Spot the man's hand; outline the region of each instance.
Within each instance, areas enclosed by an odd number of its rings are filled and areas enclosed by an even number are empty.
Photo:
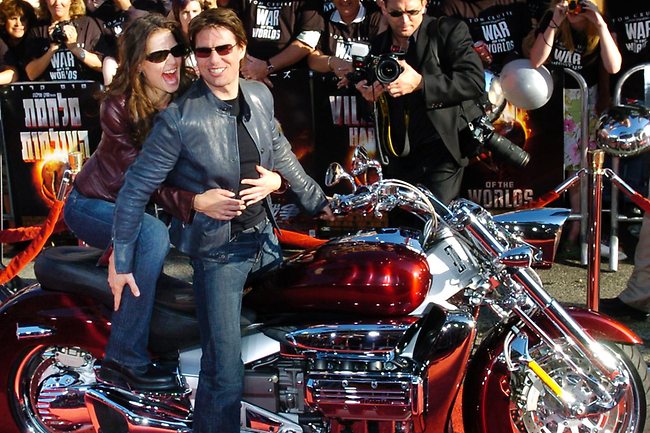
[[[335,221],[335,217],[329,205],[326,205],[321,211],[318,216],[321,220],[329,221],[330,222]]]
[[[234,198],[236,194],[231,191],[216,188],[208,190],[203,193],[196,195],[194,200],[193,207],[196,211],[203,213],[213,219],[227,221],[241,215],[246,206],[243,200]]]
[[[371,85],[368,85],[367,80],[362,80],[356,84],[355,87],[360,93],[363,98],[369,102],[375,102],[384,91],[384,86],[380,82],[376,81]]]
[[[124,274],[119,274],[116,272],[113,253],[109,256],[108,277],[108,282],[114,297],[114,311],[118,311],[121,301],[122,294],[125,286],[128,285],[130,288],[132,293],[135,297],[139,297],[140,295],[139,289],[132,273]]]
[[[258,165],[256,168],[261,177],[254,179],[241,179],[241,185],[251,185],[251,187],[240,191],[240,197],[244,202],[246,206],[249,206],[260,201],[273,192],[278,190],[282,184],[282,179],[280,175],[263,167]]]
[[[398,60],[403,69],[403,71],[395,81],[384,86],[389,95],[393,97],[399,97],[413,92],[422,88],[422,75],[415,71],[405,60]]]

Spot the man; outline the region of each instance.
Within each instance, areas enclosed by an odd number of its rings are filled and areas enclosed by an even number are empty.
[[[206,10],[192,20],[189,31],[189,39],[195,54],[201,78],[181,97],[175,100],[158,118],[142,149],[139,159],[131,166],[116,202],[114,230],[114,257],[116,274],[110,275],[111,288],[133,283],[131,273],[134,241],[148,197],[162,181],[187,190],[199,192],[216,188],[214,204],[208,209],[198,209],[191,224],[172,221],[171,240],[180,251],[190,256],[194,272],[194,286],[203,353],[194,413],[193,433],[239,433],[239,411],[243,385],[243,367],[240,355],[240,314],[242,291],[247,277],[253,272],[263,272],[281,262],[281,252],[269,220],[273,221],[268,194],[280,188],[282,178],[288,182],[306,210],[312,213],[322,211],[331,216],[326,197],[318,186],[302,169],[274,118],[272,96],[263,83],[239,80],[239,66],[246,53],[246,36],[241,22],[234,11],[224,8]]]
[[[390,28],[371,42],[371,53],[378,55],[393,52],[406,52],[405,58],[399,61],[403,70],[396,80],[388,84],[372,83],[362,80],[356,86],[366,100],[375,102],[384,94],[385,103],[380,104],[388,107],[387,122],[378,132],[384,148],[390,155],[390,162],[386,170],[386,174],[414,183],[421,183],[431,190],[439,199],[446,203],[457,197],[460,192],[463,170],[467,162],[460,150],[458,131],[466,126],[466,121],[478,117],[481,113],[474,101],[484,94],[484,73],[480,58],[472,48],[472,42],[466,23],[452,18],[439,19],[425,16],[426,0],[387,0],[379,4]]]

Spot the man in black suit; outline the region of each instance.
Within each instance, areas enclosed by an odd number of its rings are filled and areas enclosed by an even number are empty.
[[[461,21],[447,17],[441,19],[425,16],[426,0],[385,0],[379,3],[390,28],[371,41],[371,54],[406,53],[399,61],[403,71],[390,83],[360,81],[356,86],[366,100],[378,103],[378,134],[383,151],[389,154],[389,164],[385,167],[386,175],[427,186],[442,202],[448,203],[459,195],[463,171],[468,161],[461,152],[458,131],[466,127],[467,119],[472,120],[482,114],[475,102],[484,94],[484,72],[480,58],[473,49],[471,37],[467,25]]]

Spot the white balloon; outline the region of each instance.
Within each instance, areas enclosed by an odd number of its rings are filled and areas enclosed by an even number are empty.
[[[529,59],[517,59],[506,64],[503,68],[500,75],[500,82],[505,97],[510,103],[519,108],[529,110],[540,108],[548,102],[553,92],[553,80],[549,71],[543,66],[534,69]]]

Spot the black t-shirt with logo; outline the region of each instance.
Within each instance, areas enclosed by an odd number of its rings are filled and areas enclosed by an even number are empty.
[[[317,0],[243,0],[243,4],[238,9],[246,27],[248,42],[247,50],[252,56],[262,59],[268,59],[281,51],[302,32],[321,32],[323,28],[322,5]],[[313,44],[314,48],[318,41]]]
[[[369,8],[363,7],[362,11],[355,21],[349,24],[346,24],[340,21],[333,21],[333,16],[338,15],[336,10],[330,11],[326,17],[325,22],[325,28],[321,35],[319,43],[319,48],[322,53],[326,55],[332,55],[349,61],[353,60],[350,53],[351,47],[353,42],[369,43],[379,32],[383,31],[385,27],[382,23],[382,13],[378,10],[371,11]]]
[[[523,57],[521,47],[523,39],[533,28],[528,6],[524,0],[480,0],[476,1],[458,0],[444,0],[441,6],[442,14],[452,16],[465,21],[469,27],[472,38],[475,43],[483,40],[494,60],[488,68],[498,73],[506,62]]]
[[[621,73],[614,75],[612,85],[616,84],[622,73],[627,71],[632,67],[644,63],[650,62],[650,3],[646,1],[616,1],[610,0],[607,4],[608,19],[612,30],[616,37],[617,44],[621,53],[622,59]],[[623,87],[624,94],[642,99],[643,95],[643,72],[637,72],[630,77]]]
[[[598,72],[600,60],[600,49],[598,44],[591,53],[586,53],[587,45],[587,40],[586,35],[582,32],[577,32],[572,29],[572,36],[575,47],[571,50],[564,46],[559,32],[556,32],[552,49],[546,64],[550,66],[554,69],[570,69],[580,74],[585,80],[588,87],[595,86],[598,82]],[[552,16],[551,12],[547,12],[542,19],[538,30],[538,34],[544,32],[550,23]],[[566,77],[564,87],[571,89],[580,88],[579,84],[572,78]]]
[[[41,76],[35,80],[41,81],[86,80],[93,80],[102,82],[101,72],[94,71],[88,67],[67,48],[65,44],[61,44],[59,50],[53,55],[47,68]],[[87,16],[82,16],[71,21],[76,28],[78,34],[77,41],[85,50],[103,56],[96,48],[102,37],[102,30],[98,20]],[[33,27],[29,32],[26,42],[26,49],[27,63],[34,59],[42,57],[47,51],[51,42],[48,31],[49,24]]]

